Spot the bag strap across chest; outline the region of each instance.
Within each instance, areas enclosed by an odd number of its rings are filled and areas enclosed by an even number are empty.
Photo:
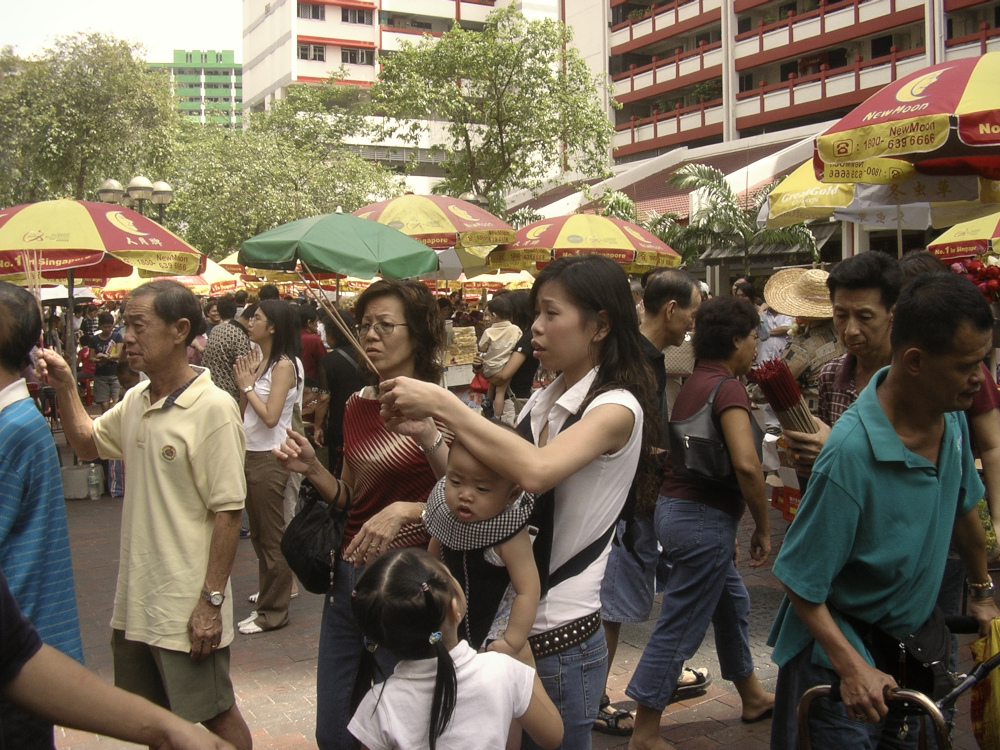
[[[541,585],[541,596],[545,596],[548,591],[560,583],[581,573],[597,559],[613,535],[619,519],[617,518],[601,536],[579,551],[555,570],[550,572],[550,566],[554,529],[555,487],[537,496],[533,512],[528,522],[539,530],[532,546]],[[517,426],[517,431],[526,439],[536,445],[531,425],[531,417],[530,412]],[[578,413],[572,414],[566,419],[562,429],[564,430],[579,422],[582,417],[582,408]],[[633,511],[629,509],[630,517]]]

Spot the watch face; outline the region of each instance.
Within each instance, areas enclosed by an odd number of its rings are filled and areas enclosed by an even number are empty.
[[[210,596],[210,600],[211,604],[215,606],[219,606],[223,603],[224,597],[221,593],[217,592],[213,592]]]

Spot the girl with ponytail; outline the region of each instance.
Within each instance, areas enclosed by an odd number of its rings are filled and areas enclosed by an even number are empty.
[[[504,749],[511,720],[515,718],[541,748],[558,748],[563,736],[562,722],[533,669],[504,654],[495,652],[477,653],[457,635],[467,607],[464,594],[445,566],[424,550],[412,547],[388,552],[368,565],[352,594],[351,608],[354,619],[364,636],[370,653],[377,648],[389,649],[399,661],[392,676],[367,691],[347,729],[369,750],[394,749],[466,750],[471,747]],[[362,669],[359,677],[370,685],[371,674]]]

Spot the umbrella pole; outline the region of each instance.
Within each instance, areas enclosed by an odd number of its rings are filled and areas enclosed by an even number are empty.
[[[330,305],[325,296],[317,293],[300,271],[296,271],[305,285],[307,290],[332,320],[351,345],[363,359],[371,370],[381,379],[380,373],[357,340],[355,335],[348,328],[335,307]],[[313,283],[319,286],[318,281],[309,267],[300,258],[300,262],[311,278]]]
[[[74,288],[75,274],[74,269],[70,268],[67,272],[67,293],[68,311],[69,319],[67,323],[65,335],[65,347],[66,359],[69,365],[74,378],[77,379],[76,356],[76,348],[73,344],[73,315],[75,314],[74,295]]]
[[[897,205],[897,229],[896,233],[897,237],[897,259],[902,259],[903,255],[902,223],[901,214],[898,203]]]

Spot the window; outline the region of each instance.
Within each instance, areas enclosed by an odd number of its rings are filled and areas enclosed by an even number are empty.
[[[741,93],[749,91],[754,88],[753,81],[753,74],[750,73],[739,75],[739,92]]]
[[[325,20],[325,6],[321,5],[306,3],[298,3],[298,17],[303,19],[318,20]]]
[[[373,25],[373,14],[371,10],[347,8],[342,8],[342,23]]]
[[[787,81],[793,73],[797,75],[798,73],[798,64],[795,60],[780,64],[780,70],[779,81]]]
[[[367,49],[341,48],[341,62],[345,64],[374,65],[374,51]]]
[[[745,33],[751,31],[752,27],[752,20],[750,16],[746,16],[738,18],[737,23],[737,33],[740,34]]]
[[[409,27],[418,29],[427,30],[433,30],[433,23],[414,20],[409,20]]]
[[[185,57],[185,61],[188,63],[192,63],[193,61],[193,54],[191,53],[186,53]]]
[[[325,61],[325,46],[305,44],[297,44],[298,55],[298,59],[304,60]]]
[[[893,39],[892,35],[886,35],[884,36],[875,38],[871,40],[871,58],[874,59],[887,56],[891,53],[891,48],[893,45]]]

